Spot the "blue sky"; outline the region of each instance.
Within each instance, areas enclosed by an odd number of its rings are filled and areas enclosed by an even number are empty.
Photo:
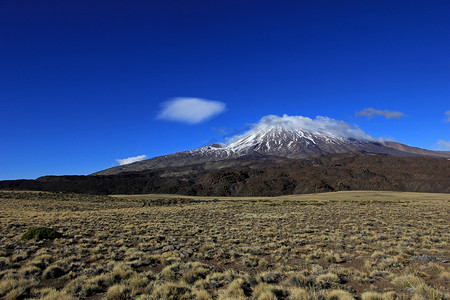
[[[59,1],[2,0],[0,7],[0,179],[34,178],[50,174],[87,174],[119,164],[116,160],[145,155],[151,157],[196,148],[242,132],[266,115],[315,117],[319,115],[346,122],[375,137],[387,137],[409,145],[430,149],[445,149],[450,143],[450,1],[442,1],[137,1]],[[165,111],[176,104],[179,109],[171,112]]]

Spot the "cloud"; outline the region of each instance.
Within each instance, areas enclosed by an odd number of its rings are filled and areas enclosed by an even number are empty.
[[[345,138],[351,138],[363,140],[376,140],[376,139],[367,134],[362,130],[355,126],[342,121],[322,116],[317,116],[314,120],[308,117],[298,116],[289,116],[285,114],[282,117],[274,115],[263,116],[258,123],[253,125],[251,130],[242,135],[233,137],[230,141],[230,143],[237,141],[239,139],[264,129],[275,126],[282,127],[288,130],[316,132],[329,135]]]
[[[147,159],[147,156],[145,155],[141,155],[139,156],[131,157],[123,159],[116,159],[116,162],[120,163],[118,164],[120,165],[124,165],[139,161],[141,161]]]
[[[213,131],[216,131],[221,138],[228,142],[228,141],[236,136],[241,135],[249,130],[253,125],[254,124],[248,124],[251,126],[247,126],[244,128],[226,128],[228,127],[213,128]]]
[[[445,122],[450,122],[450,110],[449,110],[445,112],[446,117]]]
[[[163,109],[158,115],[157,119],[161,119],[165,120],[174,121],[191,124],[196,124],[206,120],[223,112],[226,108],[226,104],[222,102],[203,99],[197,98],[174,98],[169,101],[163,103]]]
[[[386,118],[387,119],[399,119],[403,117],[406,117],[407,115],[401,112],[396,111],[382,110],[377,110],[373,108],[366,108],[361,111],[357,112],[356,111],[356,116],[365,116],[369,119],[371,119],[376,115],[382,116]]]
[[[438,143],[438,145],[442,146],[447,149],[450,149],[450,141],[439,140]]]

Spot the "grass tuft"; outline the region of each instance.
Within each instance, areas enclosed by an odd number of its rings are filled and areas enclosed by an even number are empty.
[[[62,237],[62,234],[50,228],[44,227],[34,227],[29,229],[22,235],[22,239],[29,240],[33,239],[38,240],[50,239],[54,239]]]

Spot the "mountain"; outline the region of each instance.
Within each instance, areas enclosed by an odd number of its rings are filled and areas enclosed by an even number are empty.
[[[450,159],[450,151],[433,151],[412,147],[394,142],[384,142],[378,141],[366,135],[356,134],[339,134],[339,132],[327,129],[313,131],[297,128],[288,122],[275,122],[277,123],[258,127],[239,137],[227,145],[221,144],[214,144],[196,149],[175,153],[112,168],[97,172],[91,175],[112,175],[127,172],[134,172],[164,168],[177,167],[207,163],[214,163],[215,167],[239,165],[244,161],[281,161],[287,159],[297,159],[331,153],[359,153],[388,155],[400,157],[426,156]]]
[[[207,163],[134,172],[129,172],[111,175],[67,176],[46,176],[33,180],[0,181],[0,190],[34,190],[60,192],[71,192],[95,194],[179,194],[197,196],[271,196],[353,190],[370,190],[450,193],[450,160],[443,158],[419,157],[398,157],[386,155],[373,155],[358,153],[343,153],[316,156],[300,159],[285,158],[281,162],[276,159],[252,160],[239,158]]]
[[[214,144],[196,149],[166,155],[108,169],[86,176],[45,176],[32,180],[0,181],[0,189],[27,190],[36,190],[98,194],[143,194],[147,193],[216,196],[269,196],[349,190],[375,190],[450,193],[450,152],[425,150],[390,141],[388,142],[373,138],[358,128],[342,121],[319,116],[315,119],[299,116],[285,116],[265,116],[246,133],[233,139],[227,144]]]

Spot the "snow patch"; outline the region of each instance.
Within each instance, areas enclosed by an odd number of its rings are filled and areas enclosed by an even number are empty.
[[[332,139],[335,138],[353,138],[353,139],[369,141],[375,139],[362,130],[343,121],[322,116],[318,116],[314,119],[301,116],[289,116],[285,114],[282,117],[274,115],[263,116],[258,123],[253,125],[251,130],[241,135],[233,137],[230,141],[229,146],[243,139],[254,139],[258,136],[262,137],[271,131],[274,132],[297,132],[298,137],[307,137],[314,143],[314,138],[312,138],[311,134],[324,136]]]

